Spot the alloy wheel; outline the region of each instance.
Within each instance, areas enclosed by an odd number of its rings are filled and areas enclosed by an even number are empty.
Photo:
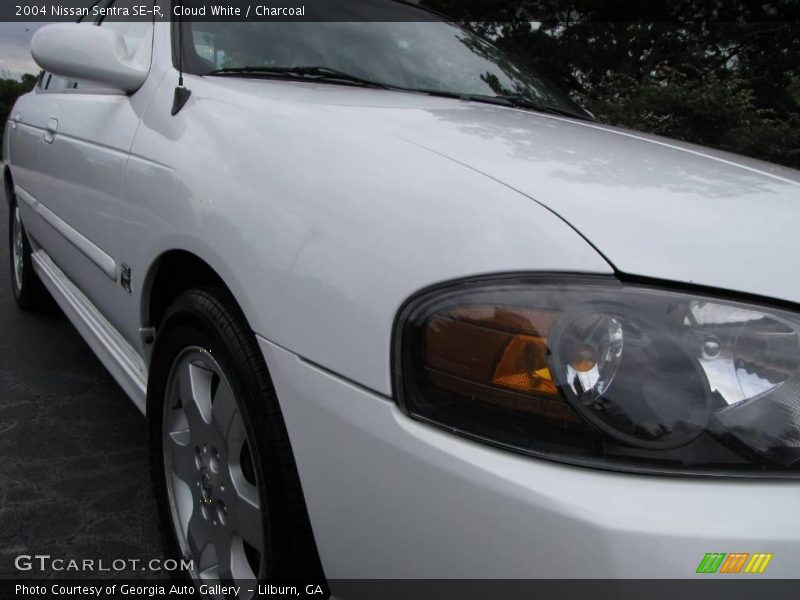
[[[166,387],[167,392],[163,416],[163,441],[165,474],[172,518],[182,554],[194,561],[193,577],[211,583],[257,578],[264,548],[263,521],[257,476],[253,464],[251,449],[241,413],[232,388],[219,364],[209,352],[199,347],[190,347],[181,352],[174,361]]]
[[[14,267],[14,283],[18,291],[22,289],[24,268],[24,235],[20,215],[19,208],[15,205],[12,223],[12,242],[11,246],[12,256],[12,260]]]

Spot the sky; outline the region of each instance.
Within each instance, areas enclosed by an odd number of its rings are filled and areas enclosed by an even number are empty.
[[[48,23],[0,22],[0,78],[8,77],[18,79],[25,73],[37,74],[39,70],[32,59],[30,53],[30,40],[35,31]]]

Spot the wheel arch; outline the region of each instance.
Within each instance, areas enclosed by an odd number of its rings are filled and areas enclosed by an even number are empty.
[[[146,329],[153,328],[157,330],[168,308],[179,295],[187,290],[203,286],[214,286],[224,289],[236,303],[236,297],[232,289],[218,272],[205,260],[193,252],[181,249],[172,249],[162,253],[153,261],[143,282],[140,311],[142,328]]]

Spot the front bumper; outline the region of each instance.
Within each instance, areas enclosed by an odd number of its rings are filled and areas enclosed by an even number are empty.
[[[409,419],[388,399],[340,379],[259,337],[276,388],[293,447],[320,555],[328,579],[429,578],[710,578],[800,578],[800,482],[685,478],[623,474],[585,469],[522,456],[485,446]],[[761,575],[696,575],[696,569],[707,552],[773,553],[767,569]]]

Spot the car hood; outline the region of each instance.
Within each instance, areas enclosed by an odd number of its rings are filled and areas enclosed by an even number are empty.
[[[453,108],[437,108],[402,118],[408,121],[396,133],[403,138],[482,173],[514,189],[556,213],[587,239],[620,273],[690,283],[800,302],[800,281],[795,272],[800,251],[800,172],[770,164],[671,140],[576,120],[539,115],[524,111],[466,104]]]
[[[388,135],[459,163],[521,193],[557,214],[594,246],[619,273],[682,282],[800,302],[800,278],[795,277],[795,265],[800,252],[800,172],[732,154],[595,123],[506,107],[406,93],[322,85],[298,84],[264,85],[260,82],[238,80],[233,85],[260,99],[291,103],[300,118],[315,119],[327,127],[368,129]]]

